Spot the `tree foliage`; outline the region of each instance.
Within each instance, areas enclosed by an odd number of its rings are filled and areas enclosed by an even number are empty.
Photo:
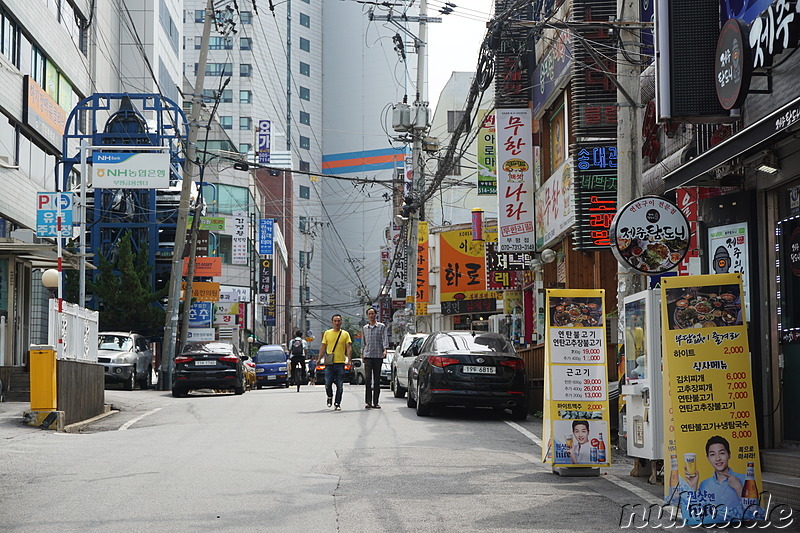
[[[97,275],[94,282],[87,284],[99,302],[99,326],[102,331],[120,330],[125,331],[135,330],[146,336],[157,336],[164,326],[165,312],[158,301],[166,295],[166,288],[155,293],[150,282],[151,267],[146,246],[142,246],[136,255],[132,250],[131,235],[128,231],[118,242],[116,258],[111,261],[101,257]]]

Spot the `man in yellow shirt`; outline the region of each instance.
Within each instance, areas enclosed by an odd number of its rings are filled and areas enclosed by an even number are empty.
[[[343,384],[345,372],[345,365],[350,363],[352,351],[352,341],[349,333],[341,328],[343,320],[341,314],[334,314],[331,319],[333,328],[324,332],[321,342],[320,353],[323,358],[330,359],[329,353],[333,355],[333,364],[326,364],[325,371],[325,386],[328,408],[333,402],[335,411],[340,411],[343,391]],[[334,403],[333,385],[334,381],[336,385],[336,394]]]

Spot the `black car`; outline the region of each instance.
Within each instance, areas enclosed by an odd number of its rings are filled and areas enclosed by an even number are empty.
[[[186,394],[189,390],[203,388],[219,390],[232,390],[238,395],[244,394],[246,385],[246,375],[243,362],[248,358],[241,355],[237,347],[232,343],[223,341],[189,342],[174,360],[175,366],[172,387],[172,395],[178,397]]]
[[[473,331],[449,331],[433,333],[424,341],[408,372],[408,407],[415,408],[418,416],[428,416],[433,405],[456,405],[490,407],[500,410],[510,409],[513,417],[519,420],[527,419],[527,380],[523,360],[517,355],[511,342],[503,335]]]

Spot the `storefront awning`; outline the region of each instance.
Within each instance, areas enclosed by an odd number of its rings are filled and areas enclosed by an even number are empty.
[[[695,185],[703,185],[702,178],[714,169],[736,157],[751,155],[788,136],[796,130],[800,124],[800,96],[792,101],[734,135],[714,148],[696,157],[674,171],[664,176],[665,190],[670,191],[682,186]]]
[[[58,253],[56,244],[35,244],[23,242],[0,242],[0,255],[13,255],[18,257],[19,259],[31,262],[33,268],[57,268],[57,263]],[[78,255],[62,249],[62,268],[78,270],[80,259]],[[91,270],[96,268],[87,260],[86,269]]]

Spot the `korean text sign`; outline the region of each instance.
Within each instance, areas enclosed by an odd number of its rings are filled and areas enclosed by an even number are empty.
[[[418,226],[417,239],[417,258],[415,299],[416,305],[416,315],[427,315],[427,305],[430,300],[429,289],[430,291],[429,276],[429,244],[428,223],[425,221],[420,221]]]
[[[235,212],[233,215],[232,252],[232,264],[248,264],[248,222],[247,213],[243,212]]]
[[[582,290],[550,289],[546,291],[545,392],[544,445],[542,461],[561,467],[588,467],[611,466],[610,435],[604,312],[604,289]]]
[[[445,302],[486,299],[497,299],[497,292],[486,290],[486,275],[484,249],[484,243],[479,241],[471,241],[471,229],[445,231],[440,234],[440,277],[439,284],[440,288],[441,302]]]
[[[72,237],[73,193],[40,192],[37,195],[37,218],[36,233],[37,237],[53,237],[58,236],[58,216],[59,206],[56,199],[59,197],[61,213],[61,237]]]
[[[486,110],[481,110],[478,117],[482,117],[480,129],[478,135],[478,154],[477,161],[478,183],[478,195],[492,195],[497,193],[497,186],[495,124],[495,117],[494,113]]]
[[[259,234],[259,254],[264,255],[269,255],[273,254],[273,245],[274,219],[260,219]]]
[[[510,252],[531,251],[535,250],[533,190],[533,175],[532,118],[530,109],[499,109],[495,111],[497,153],[496,157],[498,208],[498,250]]]
[[[170,156],[166,153],[141,152],[137,153],[119,153],[97,152],[92,155],[93,179],[92,185],[96,188],[132,188],[139,189],[168,188],[170,175]]]
[[[762,488],[749,348],[741,273],[662,278],[662,342],[666,405],[665,428],[665,455],[669,455],[670,476],[665,475],[665,498],[667,503],[680,506],[682,515],[689,525],[719,523],[740,519],[764,518],[758,487]]]

